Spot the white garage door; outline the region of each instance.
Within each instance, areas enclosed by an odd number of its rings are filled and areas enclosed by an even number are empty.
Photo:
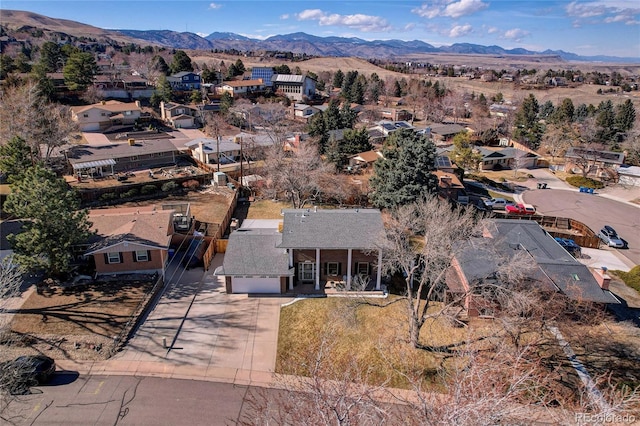
[[[280,278],[262,278],[258,277],[244,278],[238,278],[234,277],[232,280],[232,293],[280,293]]]

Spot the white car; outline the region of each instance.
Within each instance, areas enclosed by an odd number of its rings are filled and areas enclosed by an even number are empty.
[[[493,198],[485,202],[486,206],[494,210],[503,210],[505,209],[507,205],[512,205],[515,203],[502,198]]]

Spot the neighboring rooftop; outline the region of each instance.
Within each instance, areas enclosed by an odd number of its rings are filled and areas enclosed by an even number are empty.
[[[277,247],[283,237],[277,228],[248,228],[242,227],[230,234],[225,254],[224,264],[220,274],[230,276],[278,276],[293,275],[293,270],[288,265],[288,255],[285,249]],[[266,225],[256,223],[257,227]]]

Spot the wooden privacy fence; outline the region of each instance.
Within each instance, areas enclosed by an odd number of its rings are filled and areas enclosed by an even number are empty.
[[[600,238],[588,226],[581,222],[570,218],[557,217],[553,216],[529,215],[509,215],[499,212],[494,212],[495,217],[518,220],[531,220],[535,221],[547,231],[551,236],[570,239],[574,240],[579,246],[589,248],[599,248],[600,244]]]

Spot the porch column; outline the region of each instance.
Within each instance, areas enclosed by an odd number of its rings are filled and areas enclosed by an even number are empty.
[[[350,248],[348,249],[347,268],[347,281],[346,286],[347,290],[351,290],[351,281],[352,261],[352,249]]]
[[[377,274],[376,281],[376,290],[380,290],[381,282],[382,262],[382,251],[383,250],[379,249],[378,256]]]
[[[289,249],[288,252],[289,266],[290,268],[294,266],[293,257],[293,249]]]
[[[316,249],[315,270],[315,290],[320,290],[320,249]]]
[[[294,284],[293,286],[294,282],[294,276],[289,276],[288,279],[289,286],[289,290],[293,290]]]

